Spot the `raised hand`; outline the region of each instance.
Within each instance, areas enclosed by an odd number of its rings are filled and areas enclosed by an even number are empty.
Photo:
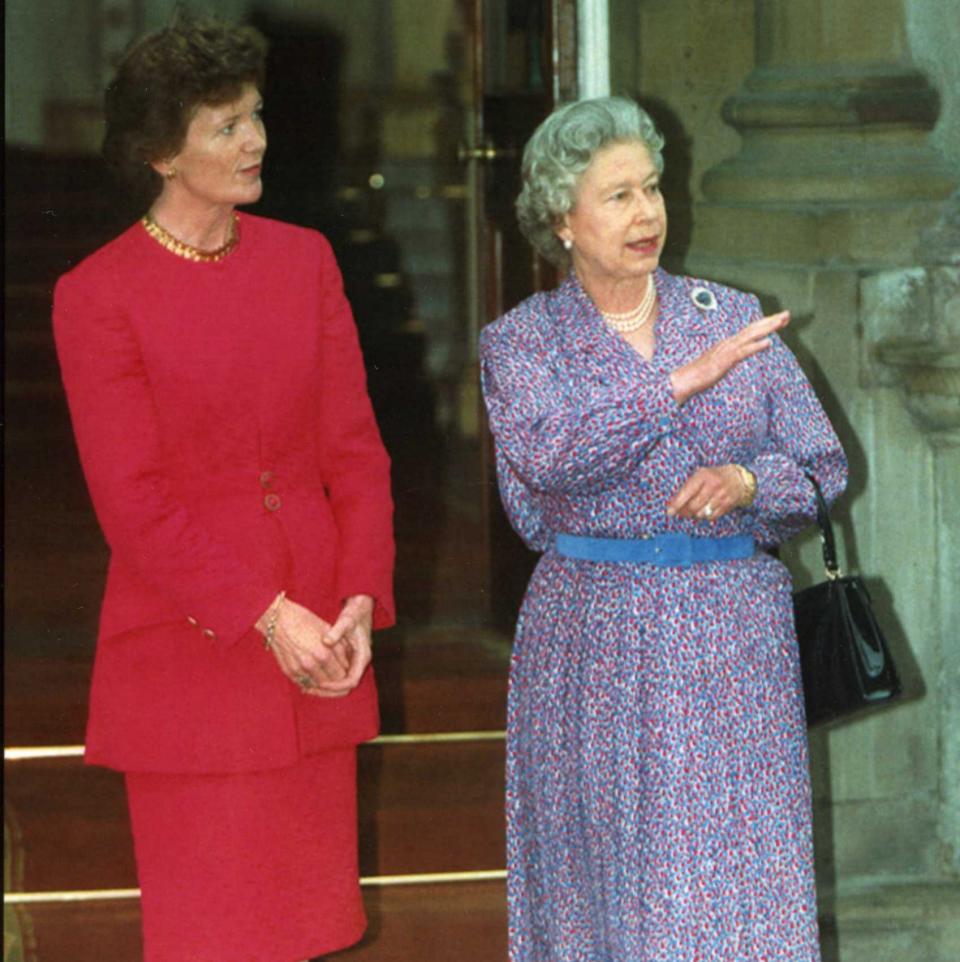
[[[742,361],[768,348],[771,344],[770,335],[784,328],[789,323],[790,317],[788,310],[752,322],[730,337],[719,342],[691,362],[673,371],[670,376],[675,400],[681,405],[692,396],[706,390],[716,384],[731,370]]]

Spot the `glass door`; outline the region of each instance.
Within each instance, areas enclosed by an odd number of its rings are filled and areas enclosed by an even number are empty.
[[[543,271],[516,230],[513,212],[522,146],[534,125],[548,112],[554,93],[560,0],[373,0],[318,0],[288,16],[258,14],[252,19],[272,43],[267,95],[271,171],[262,212],[318,227],[330,237],[342,268],[364,348],[370,391],[393,463],[398,545],[397,584],[399,615],[404,626],[459,629],[509,627],[530,564],[516,538],[504,526],[490,468],[479,394],[476,347],[479,328],[544,282]]]

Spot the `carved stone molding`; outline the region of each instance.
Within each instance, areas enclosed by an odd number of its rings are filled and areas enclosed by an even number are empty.
[[[921,263],[932,265],[947,265],[960,266],[960,189],[957,189],[945,204],[940,217],[936,224],[922,235],[916,251]]]
[[[949,199],[937,224],[922,235],[917,250],[919,266],[903,270],[884,272],[866,277],[861,281],[861,306],[868,351],[879,367],[874,368],[879,380],[898,384],[903,388],[905,404],[918,425],[936,445],[960,446],[960,193],[959,189]]]
[[[939,115],[939,96],[922,73],[914,69],[893,64],[882,66],[837,65],[829,66],[818,64],[757,68],[748,78],[742,91],[727,100],[723,109],[724,120],[742,132],[765,127],[840,128],[880,124],[907,128],[932,129]]]
[[[759,196],[778,203],[816,202],[825,203],[912,201],[944,198],[957,185],[957,176],[926,138],[939,113],[939,96],[922,72],[898,65],[842,65],[800,64],[755,69],[739,92],[724,104],[724,119],[743,136],[741,154],[712,168],[703,179],[704,194],[712,201],[756,202]]]
[[[900,372],[906,407],[919,427],[927,434],[930,441],[937,446],[960,447],[960,349],[942,355],[934,349],[889,347],[880,346],[877,357],[883,362]]]

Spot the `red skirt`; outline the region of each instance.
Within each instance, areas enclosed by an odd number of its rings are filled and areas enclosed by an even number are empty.
[[[307,757],[295,767],[265,772],[219,775],[131,773],[125,774],[140,885],[144,940],[144,962],[297,962],[351,945],[360,939],[366,924],[358,880],[355,748],[349,748]]]

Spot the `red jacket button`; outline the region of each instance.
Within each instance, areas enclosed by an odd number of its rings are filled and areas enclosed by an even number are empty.
[[[271,487],[274,479],[273,473],[269,471],[265,471],[261,473],[259,480],[262,487],[267,488]]]
[[[264,504],[267,509],[271,511],[278,511],[282,505],[281,497],[274,493],[268,493],[264,498]]]

